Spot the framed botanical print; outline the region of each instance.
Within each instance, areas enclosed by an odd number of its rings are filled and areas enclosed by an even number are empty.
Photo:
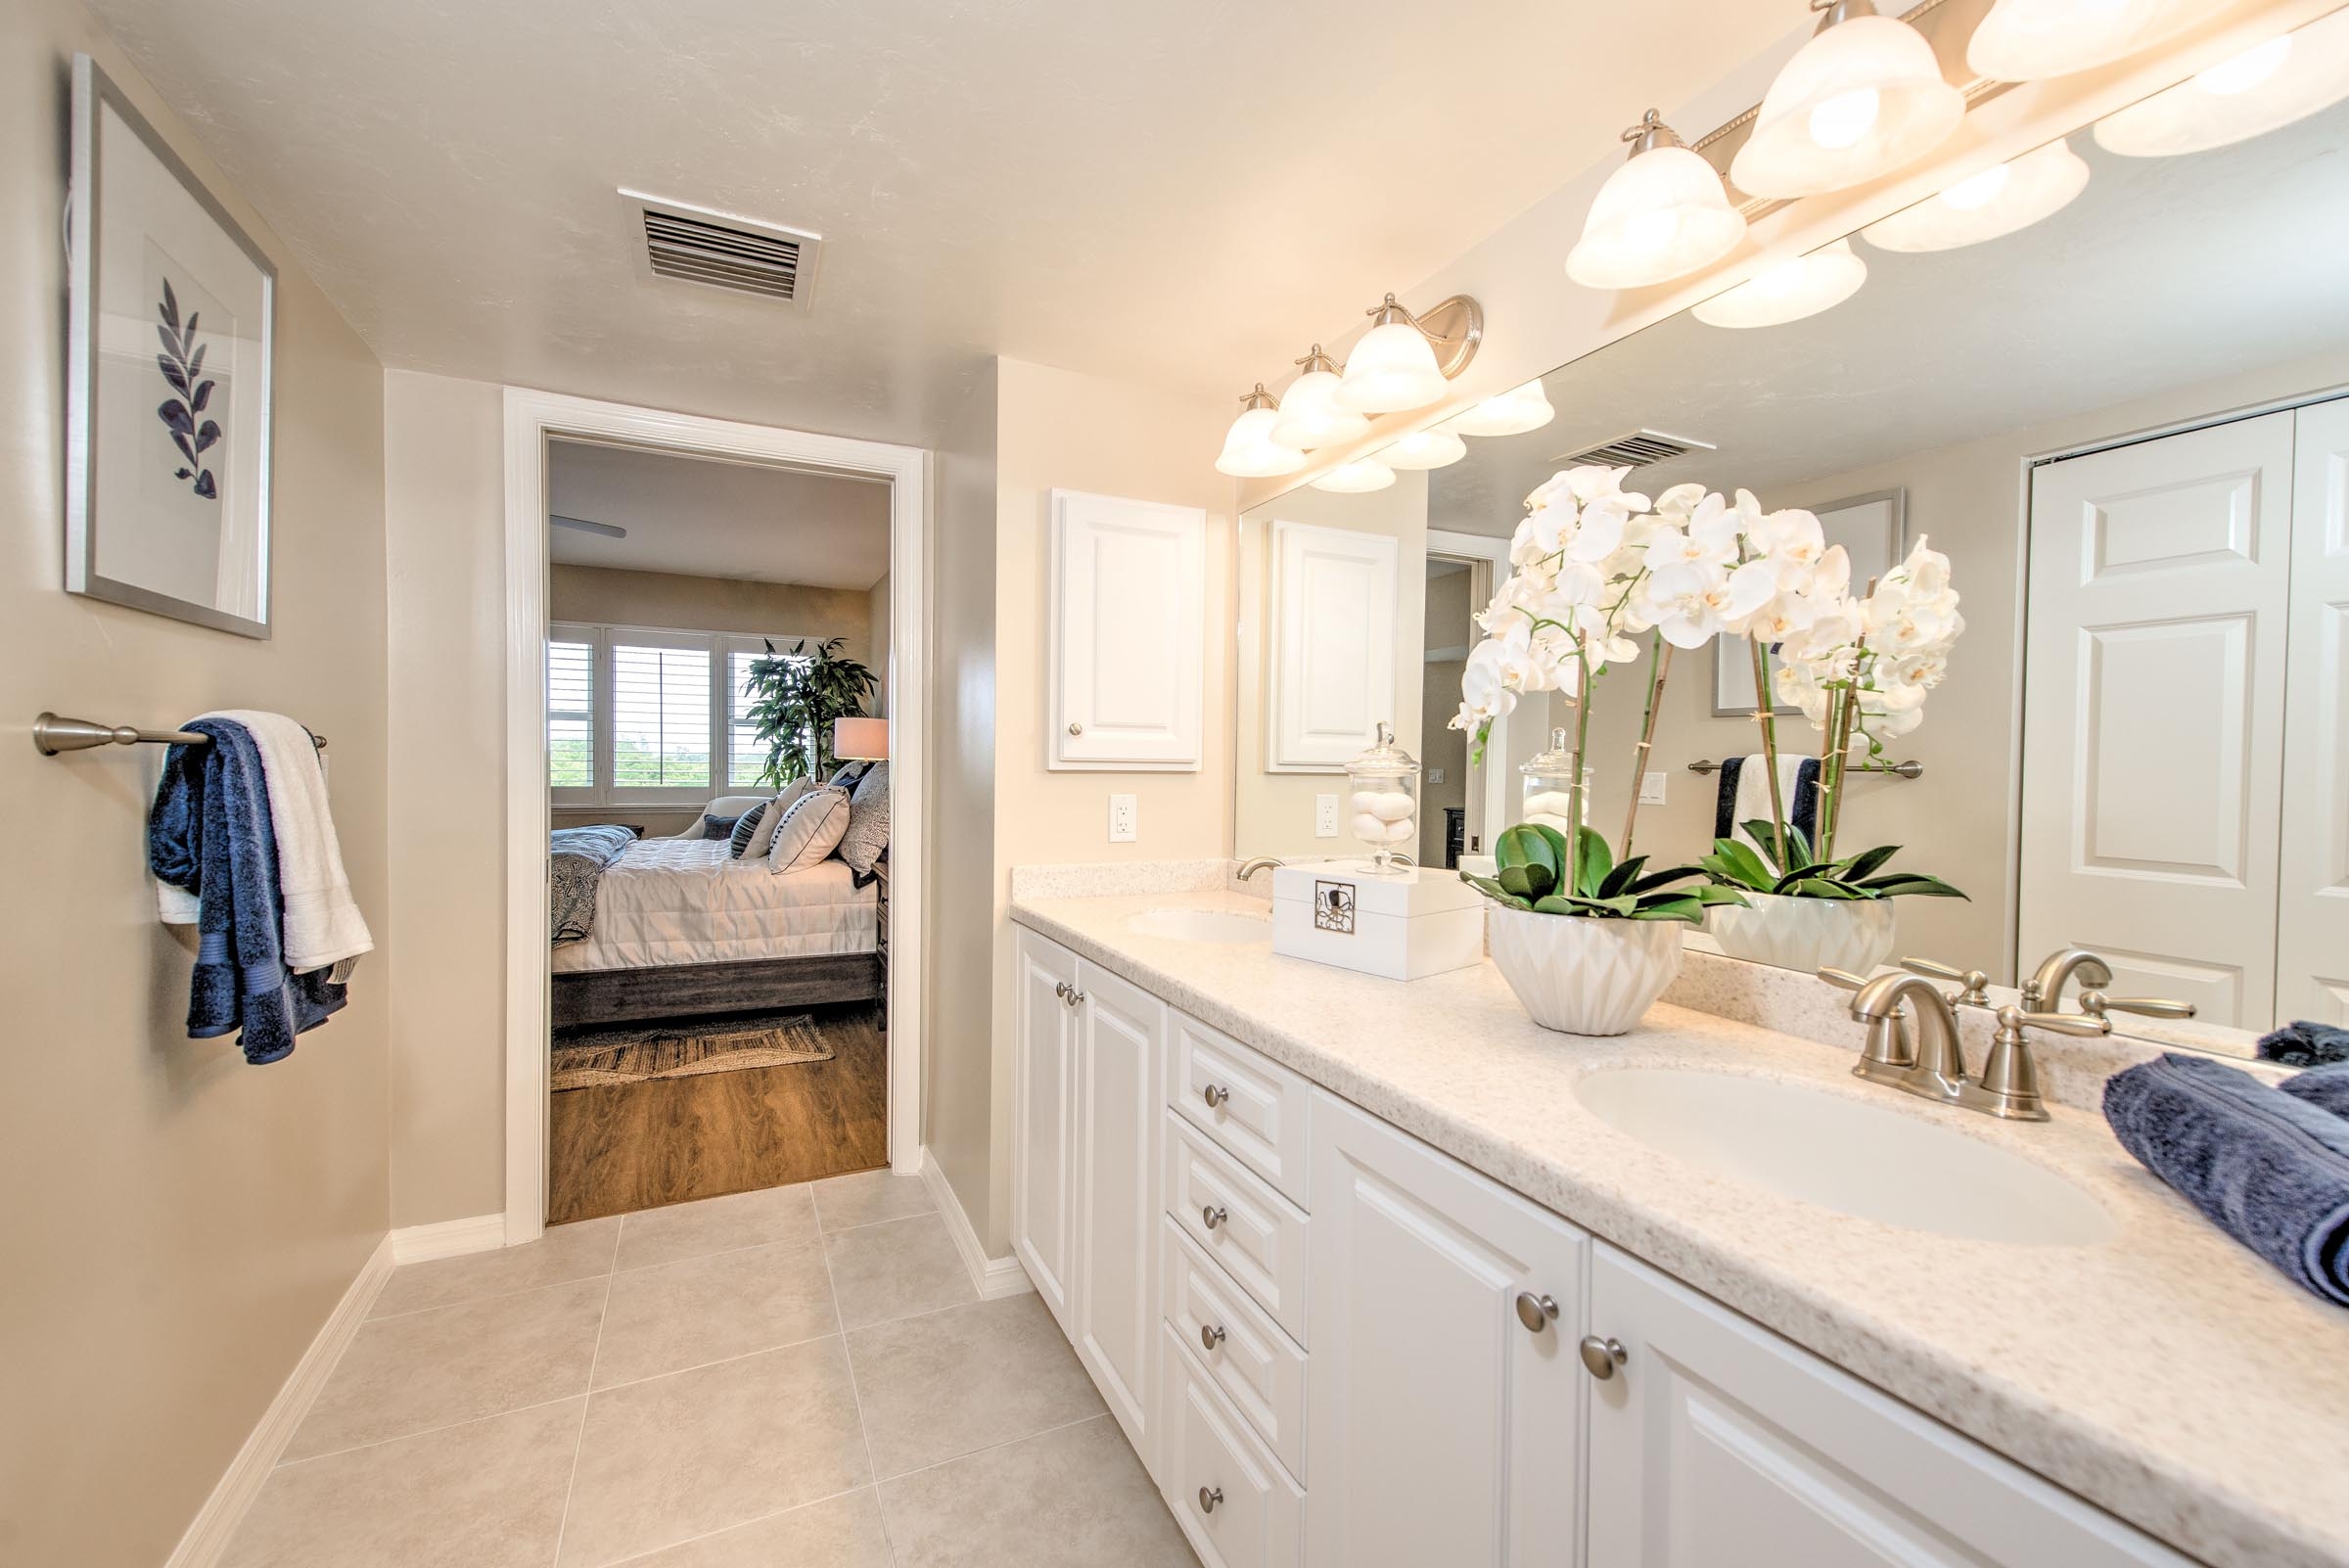
[[[72,82],[66,585],[69,591],[249,636],[269,636],[271,414],[275,269],[271,261],[87,56],[75,56]]]
[[[1848,498],[1815,509],[1827,546],[1842,545],[1850,561],[1853,593],[1864,593],[1871,580],[1881,576],[1902,559],[1905,523],[1905,488],[1894,488]],[[1714,639],[1714,680],[1712,714],[1716,716],[1752,716],[1757,711],[1757,697],[1750,640],[1724,634]],[[1780,705],[1773,711],[1782,715],[1800,715],[1800,708]]]

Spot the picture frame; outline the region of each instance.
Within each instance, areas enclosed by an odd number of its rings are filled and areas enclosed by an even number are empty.
[[[1859,494],[1814,509],[1828,546],[1842,545],[1851,561],[1851,579],[1854,593],[1864,592],[1867,583],[1889,572],[1905,555],[1906,492],[1903,486]],[[1749,638],[1725,634],[1713,639],[1713,717],[1751,717],[1757,713],[1758,703]],[[1800,707],[1778,705],[1773,712],[1782,715],[1800,715]]]
[[[269,637],[275,265],[88,55],[75,55],[71,75],[65,585],[69,592],[249,637]]]

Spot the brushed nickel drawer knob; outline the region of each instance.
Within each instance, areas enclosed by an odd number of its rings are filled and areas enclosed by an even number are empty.
[[[1210,1084],[1203,1090],[1203,1098],[1208,1108],[1216,1109],[1224,1105],[1229,1100],[1229,1090],[1221,1085]]]
[[[1584,1336],[1579,1347],[1581,1359],[1588,1371],[1598,1380],[1610,1380],[1618,1368],[1628,1360],[1628,1352],[1618,1339],[1602,1338],[1594,1334]]]
[[[1560,1310],[1554,1298],[1546,1294],[1538,1295],[1532,1292],[1520,1292],[1515,1299],[1515,1309],[1520,1321],[1530,1332],[1541,1333],[1559,1317]]]
[[[1068,1006],[1073,1008],[1079,1006],[1084,998],[1085,993],[1072,986],[1065,994],[1065,1000]]]
[[[1083,731],[1083,725],[1078,721],[1071,721],[1067,726],[1068,732],[1072,737],[1081,736]]]
[[[1067,982],[1058,980],[1055,985],[1055,995],[1065,1001],[1069,994],[1071,989]]]
[[[1223,1501],[1223,1494],[1221,1488],[1210,1488],[1202,1485],[1198,1493],[1198,1504],[1203,1513],[1212,1514],[1217,1506]]]
[[[1206,1229],[1215,1230],[1228,1219],[1225,1207],[1210,1205],[1202,1208],[1202,1220]]]
[[[1211,1353],[1226,1339],[1226,1331],[1222,1326],[1202,1324],[1200,1334],[1203,1349]]]

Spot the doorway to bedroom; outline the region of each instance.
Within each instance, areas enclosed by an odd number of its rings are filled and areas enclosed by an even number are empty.
[[[889,1002],[892,781],[892,483],[887,477],[550,434],[544,444],[544,800],[549,832],[545,1218],[550,1225],[869,1170],[890,1163]]]

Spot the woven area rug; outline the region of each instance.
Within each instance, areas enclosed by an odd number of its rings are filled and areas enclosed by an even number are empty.
[[[551,1087],[555,1092],[634,1082],[828,1060],[835,1054],[808,1013],[758,1015],[702,1025],[609,1028],[558,1037],[552,1047]]]

